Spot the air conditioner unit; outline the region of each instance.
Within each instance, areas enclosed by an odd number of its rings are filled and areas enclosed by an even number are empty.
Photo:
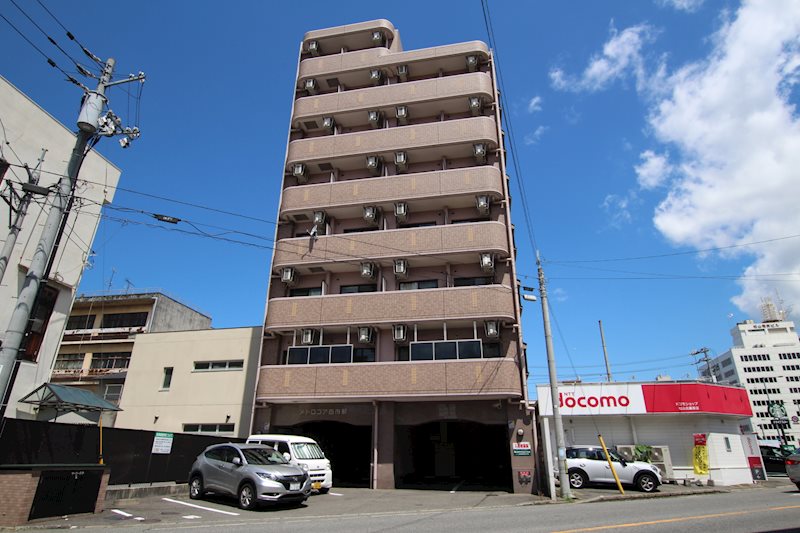
[[[493,273],[495,268],[494,263],[494,255],[490,253],[480,253],[480,266],[482,271],[486,273]]]
[[[372,128],[379,128],[383,126],[382,113],[378,110],[368,110],[368,122]]]
[[[398,202],[394,204],[395,217],[397,221],[402,223],[406,221],[408,213],[408,204],[405,202]]]
[[[674,475],[673,466],[668,446],[652,446],[651,463],[657,466],[661,471],[662,477],[669,479],[674,479]]]
[[[405,342],[407,339],[407,326],[403,324],[396,324],[392,326],[392,334],[394,342]]]
[[[301,344],[306,345],[311,345],[315,343],[317,336],[317,330],[313,329],[302,329],[301,334]]]
[[[360,265],[360,274],[362,278],[366,278],[371,279],[375,277],[375,267],[374,263],[370,262],[362,262]]]
[[[377,176],[381,175],[383,166],[381,157],[376,155],[366,156],[366,166],[373,176]]]
[[[326,219],[326,215],[325,211],[314,211],[313,216],[313,222],[315,226],[321,226],[325,224]]]
[[[396,117],[399,125],[405,125],[408,123],[409,113],[408,107],[404,105],[400,106],[396,106]]]
[[[330,116],[322,117],[322,123],[323,129],[327,130],[329,133],[333,134],[335,131],[336,123],[334,118]]]
[[[398,65],[397,68],[398,78],[399,76],[400,80],[404,82],[407,81],[409,71],[408,69],[408,65],[403,64],[405,65]]]
[[[476,206],[479,214],[484,215],[490,215],[490,200],[489,196],[485,195],[476,196]]]
[[[307,49],[308,47],[308,51],[313,57],[317,57],[322,54],[321,53],[321,48],[318,41],[314,40],[308,42]]]
[[[379,69],[371,69],[369,74],[369,78],[372,84],[376,86],[382,85],[384,76],[383,71]]]
[[[481,98],[477,96],[469,97],[469,107],[470,111],[473,116],[477,116],[481,114],[483,106],[483,103]]]
[[[398,173],[405,172],[407,170],[408,160],[407,152],[403,151],[395,152],[395,165]]]
[[[485,333],[487,338],[499,338],[499,323],[495,320],[488,320],[484,322],[485,329]]]
[[[376,206],[363,206],[363,217],[366,222],[373,225],[377,225],[380,221],[380,209]]]
[[[395,276],[399,279],[405,279],[408,274],[408,261],[405,259],[394,259],[394,272]]]
[[[471,55],[466,57],[466,65],[469,72],[475,72],[478,68],[478,57],[475,55]]]
[[[485,143],[478,143],[473,145],[473,154],[478,164],[485,164],[487,159],[487,149]]]
[[[619,455],[624,459],[629,462],[635,461],[635,445],[617,445],[616,449]]]
[[[358,343],[371,344],[373,341],[373,329],[370,327],[358,327]]]
[[[292,175],[297,179],[298,183],[303,184],[307,183],[308,179],[307,168],[304,163],[295,163],[292,167]]]
[[[383,33],[379,31],[373,31],[371,37],[372,44],[376,47],[380,47],[385,45],[385,39]]]
[[[315,79],[311,78],[305,80],[304,85],[305,90],[310,94],[308,95],[314,95],[318,94],[318,85]]]
[[[296,281],[296,270],[292,267],[285,267],[281,269],[281,281],[288,285],[293,285]]]

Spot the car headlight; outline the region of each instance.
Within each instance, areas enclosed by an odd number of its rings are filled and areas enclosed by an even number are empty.
[[[330,461],[326,461],[325,464],[325,468],[330,469],[331,467],[331,465]]]
[[[300,465],[304,472],[308,472],[309,468],[310,467],[306,464],[304,463]]]
[[[278,481],[278,476],[274,474],[267,472],[256,472],[256,473],[260,478],[265,479],[269,479],[274,481]]]

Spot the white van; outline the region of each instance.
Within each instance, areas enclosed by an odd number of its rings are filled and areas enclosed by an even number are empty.
[[[249,437],[246,442],[267,445],[277,450],[292,464],[307,468],[312,484],[312,488],[322,493],[327,493],[333,485],[331,463],[325,456],[317,442],[310,438],[296,435],[264,434],[254,434]]]

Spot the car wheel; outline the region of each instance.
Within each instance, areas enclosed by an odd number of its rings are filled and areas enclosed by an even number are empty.
[[[583,488],[587,485],[589,480],[584,472],[580,470],[572,470],[568,472],[569,483],[571,487],[575,489]]]
[[[330,488],[326,488],[322,487],[323,488],[318,489],[319,494],[326,494],[329,492]]]
[[[799,491],[800,489],[800,482],[797,482],[796,485],[798,489]]]
[[[204,490],[202,476],[196,475],[191,477],[189,484],[189,495],[191,499],[201,499],[204,495]]]
[[[245,510],[251,510],[255,508],[257,500],[255,489],[252,483],[246,482],[240,487],[238,495],[239,507]]]
[[[636,485],[639,490],[645,492],[649,493],[655,491],[657,487],[657,482],[656,478],[651,474],[645,473],[638,476],[636,480]]]

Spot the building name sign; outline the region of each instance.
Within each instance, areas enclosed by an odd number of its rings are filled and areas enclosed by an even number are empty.
[[[558,387],[558,400],[560,412],[564,415],[633,414],[646,413],[645,403],[640,384],[572,384]],[[544,416],[551,416],[552,412],[550,388],[546,386],[537,387],[540,414]]]
[[[303,407],[299,409],[299,414],[303,416],[338,416],[347,415],[348,408],[327,408],[307,407]]]
[[[630,398],[625,395],[615,396],[611,395],[601,396],[596,396],[592,395],[586,396],[580,396],[568,395],[565,397],[564,393],[559,393],[559,404],[560,408],[591,407],[618,407],[616,406],[626,407],[630,405]]]

